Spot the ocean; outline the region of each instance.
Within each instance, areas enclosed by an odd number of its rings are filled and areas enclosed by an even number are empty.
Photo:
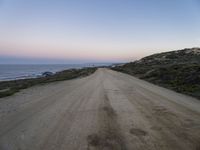
[[[51,72],[55,73],[64,70],[74,68],[81,68],[86,67],[99,66],[103,64],[45,64],[41,65],[35,64],[34,65],[30,64],[24,65],[19,64],[15,65],[11,64],[0,64],[0,81],[14,80],[19,79],[34,78],[42,75],[42,73],[47,72]],[[107,65],[109,64],[105,64],[103,65]]]

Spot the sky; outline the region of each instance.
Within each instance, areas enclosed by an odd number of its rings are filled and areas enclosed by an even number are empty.
[[[0,63],[64,63],[110,62],[127,62],[136,60],[148,55],[155,53],[179,49],[194,47],[200,47],[200,0],[0,0]]]

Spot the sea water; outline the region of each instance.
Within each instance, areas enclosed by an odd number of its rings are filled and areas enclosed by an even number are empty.
[[[69,69],[74,68],[80,68],[87,67],[98,66],[101,64],[45,64],[41,65],[37,64],[29,64],[25,65],[19,64],[15,65],[11,64],[0,64],[0,81],[11,80],[21,79],[30,78],[34,78],[42,75],[42,73],[46,72],[50,72],[55,73],[60,71]]]

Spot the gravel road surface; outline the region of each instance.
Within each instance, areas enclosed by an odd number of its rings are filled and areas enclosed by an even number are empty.
[[[97,70],[95,73],[87,77],[83,78],[37,86],[24,90],[12,96],[0,99],[0,150],[200,150],[200,101],[198,100],[154,85],[125,74],[101,68]]]

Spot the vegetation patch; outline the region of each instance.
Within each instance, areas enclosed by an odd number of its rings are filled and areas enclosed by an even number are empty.
[[[200,99],[200,48],[193,48],[191,49],[187,49],[181,50],[162,53],[156,54],[149,56],[145,57],[140,60],[122,65],[120,66],[116,66],[112,68],[114,70],[126,73],[137,77],[158,85],[174,90],[178,92],[186,94]]]

